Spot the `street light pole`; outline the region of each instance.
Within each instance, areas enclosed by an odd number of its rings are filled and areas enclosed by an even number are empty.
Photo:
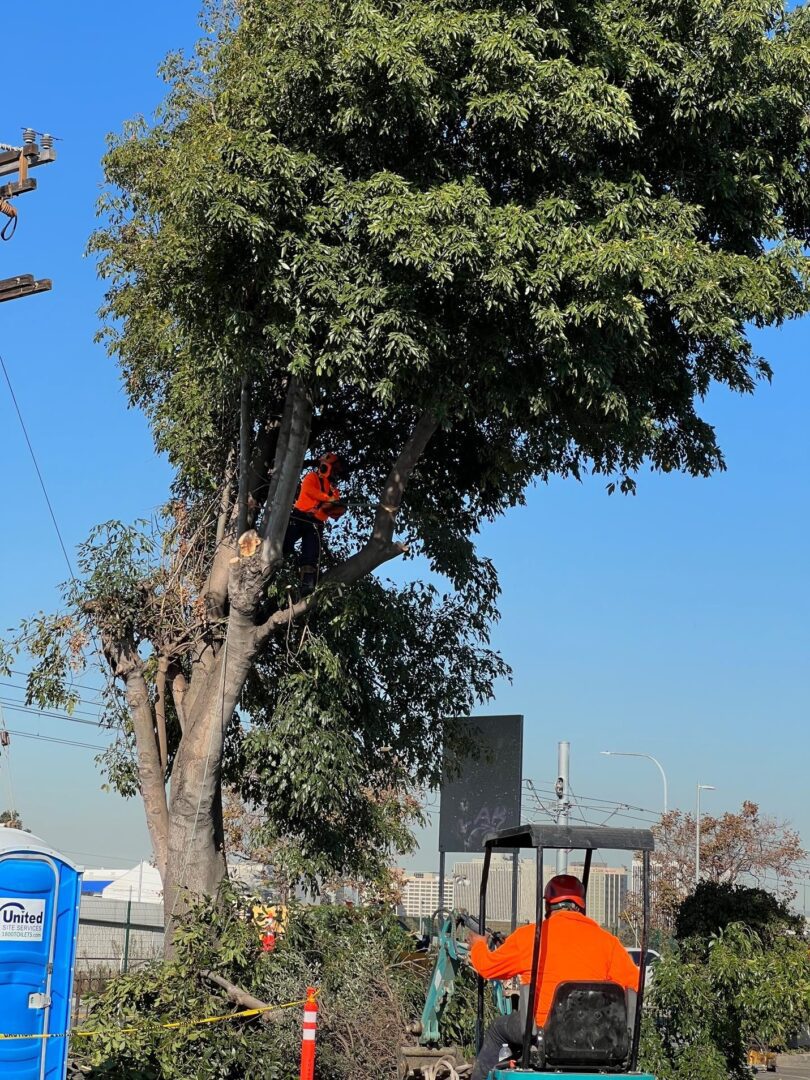
[[[637,752],[628,752],[602,751],[601,754],[605,756],[626,756],[646,758],[654,763],[657,767],[661,775],[663,783],[663,812],[665,816],[668,812],[668,787],[667,778],[663,767],[656,757],[650,754]]]
[[[701,813],[701,790],[717,790],[714,786],[697,783],[696,811],[696,823],[695,830],[696,834],[695,843],[695,882],[696,888],[700,881],[700,835]]]

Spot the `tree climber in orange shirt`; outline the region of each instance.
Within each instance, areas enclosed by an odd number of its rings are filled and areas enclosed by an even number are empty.
[[[301,594],[306,595],[313,591],[319,577],[323,540],[323,529],[326,521],[339,519],[345,512],[346,507],[340,496],[336,482],[348,477],[348,465],[340,455],[329,451],[318,459],[318,467],[304,476],[298,497],[294,505],[284,542],[284,555],[291,555],[300,541],[300,554]]]
[[[618,939],[585,915],[585,890],[579,879],[571,875],[557,875],[550,880],[544,892],[545,914],[541,929],[541,941],[535,1005],[536,1024],[541,1029],[546,1022],[557,986],[568,981],[610,981],[629,989],[638,990],[639,971]],[[484,935],[471,933],[469,959],[478,974],[488,979],[504,979],[518,977],[524,985],[530,982],[536,925],[530,924],[518,928],[495,951],[489,951]],[[502,1046],[508,1044],[515,1058],[522,1052],[526,1018],[514,1011],[509,1015],[500,1017],[488,1028],[470,1080],[484,1080],[498,1064]]]

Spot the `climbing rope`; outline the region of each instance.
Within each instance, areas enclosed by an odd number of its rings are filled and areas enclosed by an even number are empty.
[[[10,240],[16,230],[18,217],[17,212],[10,202],[4,199],[0,199],[0,212],[9,219],[0,232],[0,238],[4,241]]]

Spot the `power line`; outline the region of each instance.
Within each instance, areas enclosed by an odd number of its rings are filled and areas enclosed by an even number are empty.
[[[6,729],[10,735],[17,737],[30,739],[63,745],[90,749],[96,751],[103,751],[109,747],[72,740],[64,739],[52,736],[41,735],[10,729]]]
[[[81,856],[87,858],[119,862],[123,863],[129,866],[136,865],[145,860],[138,857],[127,858],[120,855],[113,855],[78,851],[74,849],[60,848],[65,854]]]
[[[86,689],[98,694],[103,693],[101,688],[75,682],[71,682],[71,686],[80,689]],[[32,673],[18,670],[19,669],[8,669],[10,674],[15,675],[28,679]]]
[[[14,389],[2,354],[0,354],[0,363],[9,391],[39,482],[70,577],[73,582],[78,583],[48,492]],[[90,633],[99,663],[99,667],[109,690],[114,685],[109,671],[102,661],[103,654],[98,642],[94,627],[90,624]]]
[[[100,701],[95,701],[84,698],[77,694],[76,697],[77,704],[74,711],[79,712],[89,713],[93,715],[97,715],[104,709],[104,703]],[[28,687],[12,681],[0,680],[0,686],[13,690],[22,695],[28,695]]]
[[[10,379],[3,356],[0,353],[0,363],[18,418],[40,485],[69,573],[71,578],[75,580],[75,574],[53,508],[28,432],[25,422]]]
[[[97,717],[99,717],[102,711],[102,706],[100,705],[82,708],[78,705],[71,710],[67,708],[59,710],[70,715],[76,714]],[[4,687],[22,693],[27,691],[21,687],[17,684],[0,680],[0,687]],[[11,703],[16,704],[18,703],[27,707],[34,707],[28,699],[11,699]]]
[[[39,717],[52,718],[97,728],[103,728],[104,726],[101,722],[57,713],[39,709],[35,707],[20,705],[14,702],[11,702],[4,698],[0,698],[0,705],[9,710]]]

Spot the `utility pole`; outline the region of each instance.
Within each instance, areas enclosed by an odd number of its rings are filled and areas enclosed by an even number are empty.
[[[53,147],[53,135],[41,134],[39,145],[36,140],[38,133],[31,129],[25,129],[21,148],[0,143],[0,177],[17,175],[18,179],[0,186],[0,213],[9,219],[0,234],[3,240],[10,239],[16,228],[18,217],[17,211],[10,201],[20,195],[37,189],[37,181],[29,176],[29,170],[56,160],[56,153]],[[10,278],[0,279],[0,302],[12,300],[50,290],[52,286],[51,279],[35,279],[32,274],[22,274]]]
[[[561,740],[558,744],[558,762],[557,779],[555,785],[555,792],[557,799],[557,809],[556,818],[557,824],[567,826],[570,818],[569,777],[570,753],[570,742]],[[568,850],[558,849],[556,856],[556,874],[565,874],[568,870]]]

